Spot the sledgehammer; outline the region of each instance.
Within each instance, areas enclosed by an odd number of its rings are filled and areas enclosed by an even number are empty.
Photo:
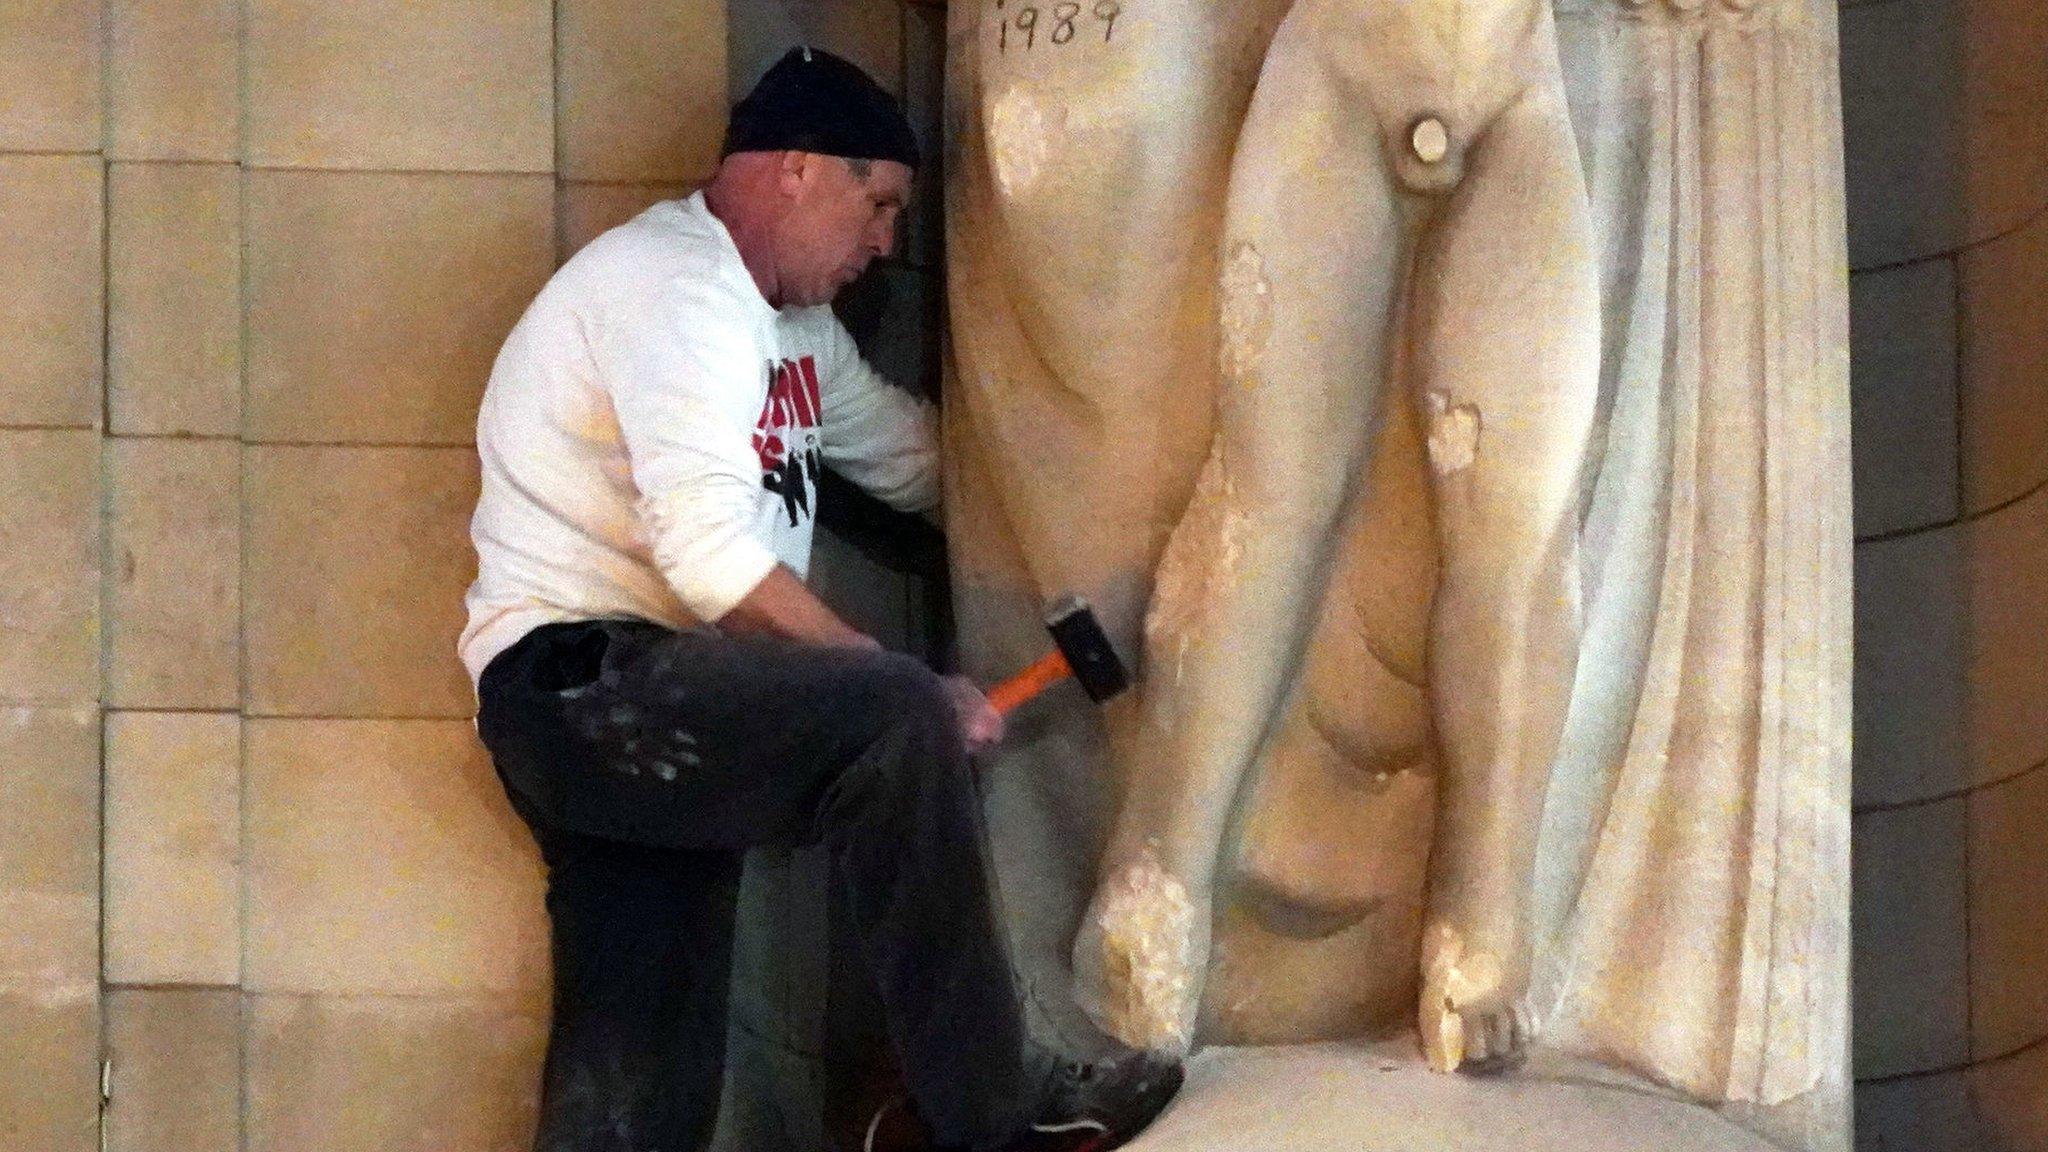
[[[990,703],[1005,716],[1070,674],[1094,702],[1102,704],[1128,688],[1130,678],[1086,600],[1071,594],[1057,600],[1047,609],[1046,624],[1056,648],[1015,676],[992,688],[986,695]]]

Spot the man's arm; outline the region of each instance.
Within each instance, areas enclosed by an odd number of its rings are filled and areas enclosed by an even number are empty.
[[[715,624],[733,634],[764,634],[820,645],[873,649],[882,647],[877,641],[844,622],[786,567],[778,563]]]
[[[817,600],[749,529],[759,499],[761,466],[750,436],[762,397],[758,385],[765,363],[746,330],[743,307],[729,298],[730,287],[715,282],[675,280],[644,296],[617,304],[591,327],[593,350],[613,400],[634,482],[642,494],[637,512],[647,532],[652,558],[687,609],[699,619],[725,628],[824,643],[848,643],[862,637]]]
[[[939,457],[936,410],[913,394],[888,382],[864,360],[844,326],[828,313],[825,317],[827,344],[821,369],[823,395],[821,436],[825,459],[839,474],[898,511],[920,513],[934,509],[939,503]]]
[[[717,623],[722,629],[739,634],[767,634],[819,645],[881,650],[879,642],[846,624],[812,593],[788,568],[778,565]],[[979,688],[963,676],[949,675],[941,678],[949,697],[965,743],[971,751],[981,751],[1001,742],[1005,726],[1002,715],[992,706]]]

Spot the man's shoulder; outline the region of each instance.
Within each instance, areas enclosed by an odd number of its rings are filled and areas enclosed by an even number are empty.
[[[665,201],[608,230],[589,242],[564,265],[563,271],[624,277],[650,282],[717,271],[722,255],[716,237],[682,209],[680,202]]]
[[[661,303],[741,318],[747,314],[749,301],[715,235],[708,235],[678,214],[660,211],[671,206],[666,202],[607,232],[584,247],[557,274],[557,280],[578,298],[583,311],[597,316]]]

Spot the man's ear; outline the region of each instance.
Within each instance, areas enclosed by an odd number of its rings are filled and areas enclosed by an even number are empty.
[[[808,153],[796,150],[787,150],[780,154],[777,170],[777,188],[784,196],[793,198],[800,193],[809,175],[813,157]]]

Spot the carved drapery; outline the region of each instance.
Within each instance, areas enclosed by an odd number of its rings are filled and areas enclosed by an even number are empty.
[[[1605,250],[1607,431],[1586,528],[1587,631],[1566,742],[1546,819],[1541,918],[1552,935],[1539,974],[1557,1045],[1631,1067],[1706,1100],[1797,1112],[1805,1146],[1833,1145],[1846,1129],[1848,919],[1850,555],[1846,279],[1839,99],[1832,5],[1816,0],[1612,0],[1559,5],[1567,81]]]

